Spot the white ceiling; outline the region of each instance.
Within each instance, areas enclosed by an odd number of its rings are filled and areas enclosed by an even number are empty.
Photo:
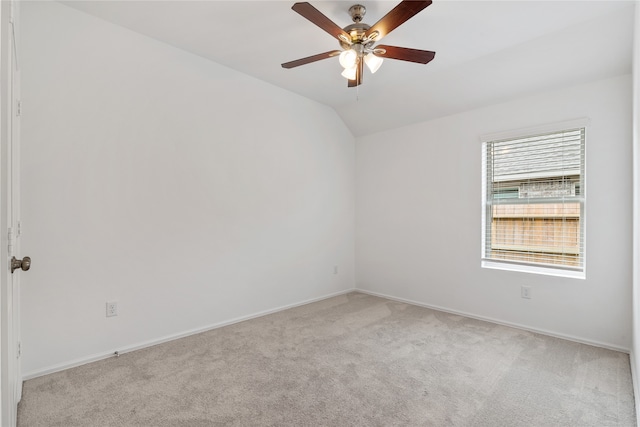
[[[387,59],[375,76],[365,71],[364,84],[356,88],[348,88],[336,57],[288,70],[280,67],[281,63],[339,48],[337,41],[328,34],[290,9],[294,1],[146,1],[69,1],[65,4],[193,53],[334,108],[354,134],[359,136],[451,114],[551,89],[632,72],[633,1],[464,1],[438,0],[383,39],[384,44],[436,51],[435,60],[425,65]],[[357,1],[332,1],[314,0],[312,4],[342,28],[352,22],[346,10]],[[398,1],[363,1],[367,11],[364,22],[372,25],[396,5]]]

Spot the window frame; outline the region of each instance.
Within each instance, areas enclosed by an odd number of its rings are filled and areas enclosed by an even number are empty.
[[[581,279],[586,279],[587,263],[587,171],[587,137],[590,120],[586,118],[565,121],[532,127],[480,135],[482,161],[481,202],[481,268],[494,269]],[[580,220],[582,229],[582,249],[583,263],[580,269],[569,268],[561,265],[555,266],[498,259],[485,258],[485,253],[488,227],[487,220],[488,213],[487,209],[491,207],[487,202],[487,192],[489,191],[487,181],[487,143],[508,139],[518,139],[547,133],[558,132],[577,128],[584,128],[584,161],[582,167],[582,177],[581,198],[573,203],[579,202],[581,206]]]

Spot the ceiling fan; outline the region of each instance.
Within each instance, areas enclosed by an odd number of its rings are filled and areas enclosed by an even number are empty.
[[[350,7],[349,13],[354,23],[342,28],[333,22],[308,2],[301,2],[293,4],[292,9],[331,35],[337,38],[343,50],[333,50],[281,64],[283,68],[289,69],[339,55],[340,64],[345,68],[341,75],[348,79],[348,87],[353,87],[361,85],[365,63],[373,74],[378,70],[384,58],[393,59],[425,64],[434,59],[436,52],[386,45],[373,46],[378,41],[402,24],[431,4],[431,0],[422,1],[404,0],[371,27],[362,21],[367,9],[359,3]]]

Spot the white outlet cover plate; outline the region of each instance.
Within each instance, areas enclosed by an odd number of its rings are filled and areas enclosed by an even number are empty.
[[[109,317],[117,316],[118,314],[118,305],[117,301],[111,301],[106,303],[106,316]]]

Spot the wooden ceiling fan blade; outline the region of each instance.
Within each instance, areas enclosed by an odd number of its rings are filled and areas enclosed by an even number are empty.
[[[364,69],[363,66],[364,64],[362,60],[360,60],[357,65],[356,68],[356,79],[354,80],[348,80],[348,87],[355,87],[361,84],[362,84],[362,80],[364,73],[363,74]]]
[[[373,54],[379,57],[413,62],[417,63],[426,64],[435,58],[435,52],[431,51],[385,45],[376,45]],[[382,54],[380,50],[386,51]]]
[[[371,37],[375,32],[379,33],[374,37],[372,37],[373,40],[378,41],[399,26],[427,7],[433,2],[430,0],[420,1],[408,0],[404,0],[388,13],[369,29],[365,33],[365,37]]]
[[[336,56],[342,52],[339,50],[334,50],[303,58],[285,63],[281,64],[283,68],[289,69],[321,60]]]
[[[331,35],[340,40],[351,43],[351,36],[308,2],[300,2],[293,5],[292,9]]]

